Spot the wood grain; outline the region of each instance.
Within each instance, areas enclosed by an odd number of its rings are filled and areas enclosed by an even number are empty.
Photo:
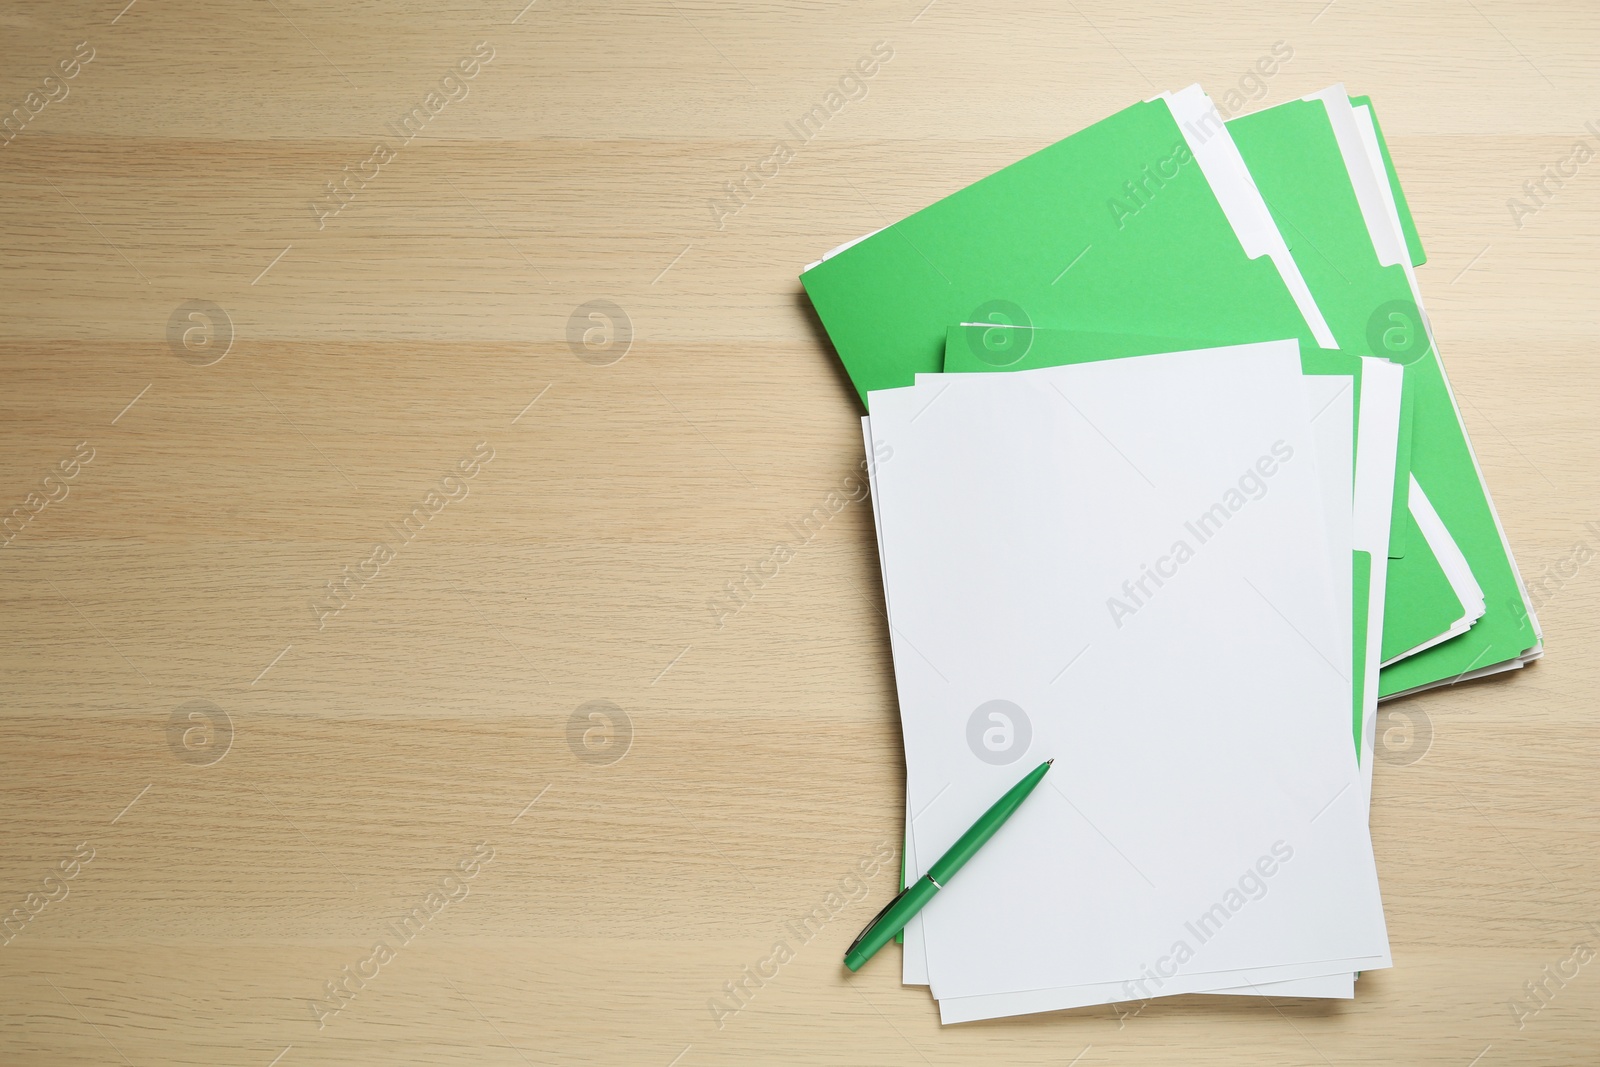
[[[1596,572],[1587,559],[1599,547],[1594,296],[1600,239],[1600,163],[1587,163],[1517,224],[1507,202],[1595,132],[1600,10],[1575,0],[1276,4],[871,2],[418,3],[17,0],[0,11],[0,114],[55,93],[0,149],[0,514],[64,485],[0,550],[0,912],[55,894],[0,950],[0,1061],[9,1064],[675,1064],[762,1063],[1593,1064],[1600,1041],[1600,971],[1586,966],[1521,1023],[1508,1004],[1583,941],[1600,946]],[[1195,81],[1269,105],[1341,80],[1375,97],[1430,256],[1422,283],[1476,448],[1525,574],[1546,584],[1547,660],[1515,675],[1402,702],[1433,738],[1421,761],[1378,766],[1372,819],[1396,967],[1364,977],[1354,1003],[1183,998],[941,1029],[925,991],[900,988],[891,957],[846,981],[839,954],[892,888],[884,870],[734,1015],[715,1022],[707,1003],[901,828],[901,755],[869,512],[849,502],[734,614],[710,605],[849,481],[859,457],[856,405],[795,279],[804,263],[1139,98]],[[880,41],[893,52],[847,106],[731,216],[710,206]],[[578,358],[567,339],[575,309],[601,299],[624,310],[631,338],[607,365]],[[421,906],[427,925],[330,1011],[326,984],[364,966],[392,923]],[[226,354],[182,341],[188,301],[221,308],[232,328]],[[327,586],[362,570],[380,543],[393,552],[330,613]],[[452,95],[408,141],[393,126],[433,92]],[[582,743],[590,701],[609,701],[615,730]],[[1260,82],[1251,68],[1281,40],[1294,57]],[[330,215],[326,185],[353,173],[342,210]],[[83,441],[94,458],[47,485]],[[62,77],[82,41],[94,57]]]

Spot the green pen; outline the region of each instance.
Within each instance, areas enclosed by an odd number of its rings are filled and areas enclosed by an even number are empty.
[[[908,885],[886,905],[849,946],[844,958],[845,965],[852,972],[856,971],[884,945],[894,938],[901,930],[976,853],[1015,812],[1043,778],[1053,763],[1053,759],[1040,764],[991,806],[930,868],[927,874]]]

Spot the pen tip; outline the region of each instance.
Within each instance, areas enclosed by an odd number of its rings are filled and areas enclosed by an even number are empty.
[[[1054,760],[1051,758],[1045,761],[1046,766],[1053,765]]]

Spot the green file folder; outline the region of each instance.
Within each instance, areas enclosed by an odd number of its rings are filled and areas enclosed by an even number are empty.
[[[1404,448],[1415,449],[1417,394],[1427,376],[1416,364],[1432,356],[1425,333],[1415,319],[1415,306],[1402,257],[1410,251],[1399,247],[1389,263],[1383,262],[1371,236],[1330,116],[1329,106],[1343,106],[1347,98],[1339,97],[1336,105],[1325,106],[1322,100],[1296,100],[1228,122],[1230,131],[1335,337],[1352,353],[1387,357],[1407,366],[1406,400],[1411,426],[1402,423],[1402,449],[1397,466],[1394,520],[1391,536],[1382,656],[1385,662],[1449,631],[1466,610],[1452,588],[1440,563],[1413,527],[1407,501],[1413,459]]]
[[[1380,694],[1389,695],[1446,682],[1510,661],[1537,656],[1542,650],[1541,638],[1468,438],[1442,365],[1431,343],[1425,357],[1407,369],[1417,378],[1413,422],[1413,472],[1467,560],[1485,598],[1486,613],[1465,633],[1383,669]],[[1380,147],[1413,264],[1418,266],[1426,260],[1370,98],[1352,96],[1352,103],[1369,114]],[[1419,310],[1417,327],[1426,324]]]
[[[870,390],[910,385],[916,373],[941,370],[946,329],[951,324],[974,321],[1180,336],[1210,333],[1236,343],[1294,338],[1313,344],[1313,334],[1272,258],[1250,258],[1165,100],[1159,99],[1134,105],[929,206],[825,259],[802,273],[801,281],[863,402]]]

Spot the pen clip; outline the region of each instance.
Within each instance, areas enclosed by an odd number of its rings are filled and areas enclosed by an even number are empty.
[[[910,888],[916,884],[915,879],[888,901],[874,917],[860,932],[848,947],[846,951],[847,956],[857,948],[860,944],[875,928],[888,912],[909,892]]]

